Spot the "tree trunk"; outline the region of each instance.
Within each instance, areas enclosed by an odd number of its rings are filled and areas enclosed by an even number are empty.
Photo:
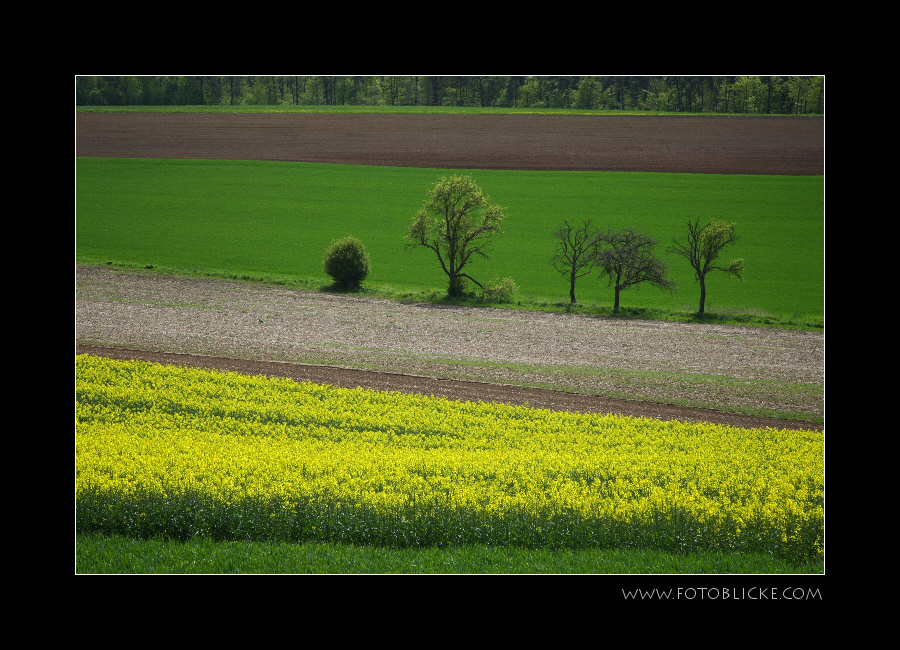
[[[570,293],[570,302],[574,304],[578,301],[576,301],[575,289],[576,279],[573,274],[571,278]]]
[[[452,275],[449,280],[448,289],[448,296],[452,298],[461,297],[464,292],[464,287],[465,279],[457,275]]]
[[[614,312],[618,312],[619,311],[620,301],[620,287],[617,285],[615,289],[614,308]]]
[[[700,282],[700,291],[701,289],[700,297],[699,314],[703,315],[705,308],[705,298],[706,294],[705,281],[701,277]]]

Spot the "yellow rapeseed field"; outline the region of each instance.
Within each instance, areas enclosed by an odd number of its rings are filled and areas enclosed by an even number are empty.
[[[822,432],[739,428],[625,417],[576,414],[498,404],[458,402],[437,398],[327,386],[137,362],[121,362],[83,355],[76,358],[76,516],[78,531],[116,533],[142,537],[309,540],[398,545],[486,544],[554,548],[629,547],[679,551],[718,550],[760,550],[790,559],[809,559],[824,551],[824,442]]]

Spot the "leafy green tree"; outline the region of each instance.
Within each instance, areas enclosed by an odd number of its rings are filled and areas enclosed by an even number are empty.
[[[496,77],[476,76],[472,78],[473,90],[476,100],[475,105],[482,107],[493,106],[501,98],[508,83],[508,77]]]
[[[599,234],[593,227],[591,219],[584,223],[581,228],[576,228],[566,220],[554,234],[557,244],[556,252],[551,259],[551,265],[570,282],[570,303],[577,303],[575,292],[576,279],[592,273],[596,260],[596,252]]]
[[[444,93],[448,86],[451,78],[444,76],[426,76],[424,79],[424,85],[426,93],[426,104],[430,106],[441,106],[443,102]]]
[[[549,108],[550,98],[549,85],[549,81],[547,77],[539,77],[530,76],[520,87],[518,91],[522,106],[526,107],[543,108]]]
[[[666,77],[652,77],[647,79],[647,87],[643,92],[637,107],[643,110],[660,111],[665,111],[669,101],[669,89],[666,83]]]
[[[675,291],[675,284],[667,278],[667,269],[665,263],[654,254],[653,250],[657,244],[655,240],[630,228],[615,232],[610,230],[598,238],[599,245],[595,254],[596,263],[601,269],[601,275],[609,276],[609,285],[615,289],[614,312],[620,309],[620,292],[632,287],[637,287],[641,284],[648,283],[669,291]]]
[[[596,109],[601,99],[602,87],[595,77],[592,76],[582,77],[577,89],[575,102],[578,109]]]
[[[398,105],[403,81],[401,77],[393,76],[383,76],[379,78],[379,85],[382,95],[382,101],[385,105],[393,106]]]
[[[401,105],[419,106],[419,91],[421,76],[407,76],[403,78],[402,94],[403,94]]]
[[[349,236],[343,239],[332,242],[324,257],[324,271],[338,284],[346,288],[358,287],[370,272],[370,258],[361,241],[353,237]]]
[[[705,309],[706,289],[706,277],[709,272],[716,270],[722,271],[733,277],[743,280],[744,259],[733,259],[726,264],[721,264],[717,262],[724,248],[736,242],[735,225],[719,221],[710,221],[704,227],[699,227],[699,219],[693,223],[687,222],[688,231],[686,241],[673,240],[673,244],[668,251],[686,258],[694,270],[696,279],[700,285],[700,292],[699,314],[703,314]]]
[[[409,247],[426,247],[435,253],[443,270],[448,275],[448,296],[459,297],[464,293],[466,279],[471,280],[484,291],[484,286],[464,271],[474,256],[488,257],[490,238],[500,231],[505,216],[503,208],[493,203],[474,182],[471,176],[455,174],[448,178],[443,176],[428,194],[428,198],[412,222],[405,238]]]
[[[758,76],[739,76],[735,80],[732,86],[734,97],[735,111],[743,113],[756,113],[761,112],[760,109],[765,107],[765,93],[766,89]]]

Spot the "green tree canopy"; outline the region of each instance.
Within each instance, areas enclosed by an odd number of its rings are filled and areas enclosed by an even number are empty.
[[[706,277],[709,272],[716,270],[722,271],[731,276],[743,281],[744,259],[733,259],[724,264],[718,262],[719,257],[725,247],[736,242],[735,224],[728,224],[722,221],[710,221],[704,227],[699,227],[699,219],[693,223],[687,222],[688,233],[685,242],[673,240],[673,244],[668,250],[687,259],[693,268],[701,290],[699,308],[699,313],[703,314],[705,310],[706,288]]]
[[[491,236],[501,231],[501,224],[505,217],[504,208],[494,204],[474,182],[470,175],[455,175],[444,177],[428,193],[428,198],[412,222],[405,238],[408,246],[428,248],[435,253],[443,270],[448,276],[448,296],[453,297],[463,296],[466,279],[471,280],[484,291],[484,286],[464,270],[475,255],[487,258]]]

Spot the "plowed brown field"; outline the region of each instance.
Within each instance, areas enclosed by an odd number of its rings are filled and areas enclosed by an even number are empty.
[[[814,175],[824,174],[824,117],[627,116],[567,115],[403,115],[76,113],[76,152],[77,156],[108,157],[265,160],[458,169],[628,171],[729,174]]]
[[[99,157],[241,159],[464,169],[636,171],[699,173],[802,175],[824,173],[824,119],[816,118],[562,116],[238,114],[156,114],[76,113],[76,155]],[[76,297],[76,351],[122,358],[135,358],[290,377],[340,385],[411,391],[460,399],[480,399],[589,412],[594,411],[685,420],[704,420],[741,426],[822,427],[817,425],[685,408],[652,402],[608,399],[594,395],[531,389],[485,382],[469,382],[404,373],[361,371],[371,360],[392,347],[386,342],[377,350],[362,345],[355,351],[356,369],[276,362],[291,328],[275,339],[247,341],[248,332],[264,332],[259,317],[240,325],[239,336],[230,331],[242,320],[238,308],[209,322],[207,309],[184,309],[168,314],[163,302],[123,276],[115,280],[128,298],[82,297],[81,270]],[[253,358],[221,357],[214,352],[197,355],[169,339],[174,332],[180,341],[205,340],[213,350],[227,348],[210,339],[229,336],[253,349]],[[795,344],[802,353],[804,378],[782,377],[782,381],[818,382],[807,377],[824,371],[824,336],[812,334],[819,339]],[[754,350],[756,364],[784,365],[781,357],[794,343],[780,343],[768,352]],[[637,338],[620,340],[623,367],[636,362]],[[742,371],[731,357],[710,362],[738,378]],[[346,322],[316,322],[318,330],[341,332]],[[531,348],[542,349],[530,325],[525,325]],[[128,349],[138,330],[141,349]],[[673,350],[668,358],[677,360],[684,350]],[[819,413],[824,398],[809,413]],[[375,325],[394,328],[393,321]],[[337,312],[329,307],[323,318]],[[317,353],[328,343],[319,341]],[[347,341],[334,340],[335,348]],[[595,345],[587,337],[584,346]]]

